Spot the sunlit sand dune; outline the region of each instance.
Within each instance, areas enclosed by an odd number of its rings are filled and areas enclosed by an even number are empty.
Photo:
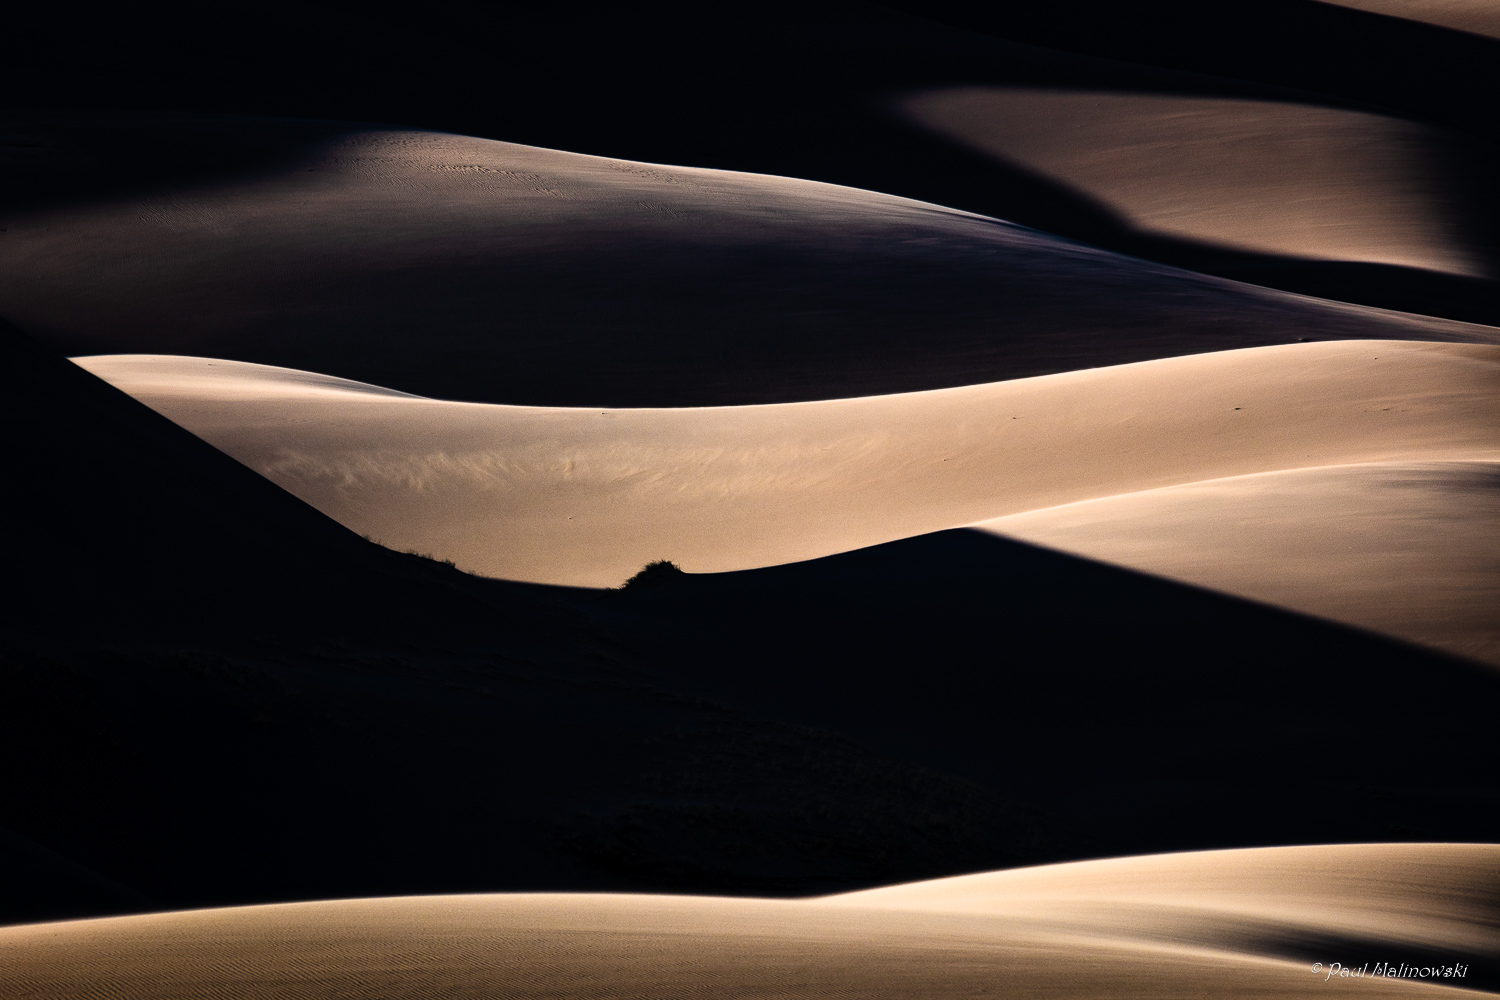
[[[1384,342],[1340,342],[1291,345],[1186,357],[932,392],[761,406],[694,409],[592,410],[513,407],[419,399],[297,372],[194,358],[121,356],[78,359],[79,363],[350,527],[393,547],[427,552],[479,574],[542,582],[615,587],[650,560],[666,557],[691,572],[714,572],[791,562],[1058,504],[1251,473],[1373,461],[1491,460],[1500,458],[1500,347]]]
[[[1426,23],[1496,38],[1500,38],[1500,7],[1491,0],[1323,0],[1333,4]]]
[[[1127,258],[985,217],[889,195],[785,177],[645,164],[452,135],[330,124],[313,137],[308,123],[136,121],[128,153],[136,157],[162,133],[162,162],[132,163],[135,173],[172,179],[7,210],[0,250],[0,297],[10,321],[63,354],[156,353],[224,358],[314,371],[443,399],[565,406],[666,406],[768,403],[935,389],[1193,353],[1311,340],[1372,338],[1494,342],[1495,330],[1313,300]],[[119,170],[117,129],[25,123],[28,147],[0,165],[19,193],[71,176],[82,190]],[[1459,267],[1427,217],[1413,219],[1406,189],[1357,187],[1358,197],[1327,209],[1340,217],[1376,216],[1384,228],[1352,237],[1363,247],[1394,239],[1404,253]],[[166,156],[195,133],[275,147],[198,177]]]
[[[1243,250],[1313,259],[1390,264],[1467,275],[1485,274],[1480,252],[1461,231],[1462,209],[1447,203],[1442,181],[1444,149],[1453,141],[1430,127],[1362,112],[1259,100],[1021,88],[970,87],[928,92],[903,99],[901,109],[920,124],[975,149],[1081,190],[1144,230]]]
[[[1267,849],[1134,858],[1001,872],[803,901],[627,895],[499,895],[350,900],[164,914],[0,928],[0,997],[123,997],[131,1000],[191,996],[326,997],[869,996],[1213,997],[1434,996],[1432,981],[1455,988],[1489,984],[1475,960],[1493,958],[1494,881],[1500,874],[1500,848],[1478,845],[1391,845]],[[1376,976],[1382,963],[1427,970],[1422,979]],[[1361,977],[1339,977],[1333,964],[1365,971]]]
[[[1500,664],[1500,465],[1493,462],[1417,462],[1338,466],[1235,477],[1118,496],[1014,515],[979,525],[1000,534],[1357,625]]]

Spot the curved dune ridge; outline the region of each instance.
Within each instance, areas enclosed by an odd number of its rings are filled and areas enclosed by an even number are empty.
[[[1448,138],[1433,128],[1364,112],[1260,100],[1030,88],[968,87],[927,92],[904,98],[899,106],[910,119],[959,143],[1082,190],[1144,230],[1246,250],[1313,259],[1389,264],[1473,276],[1486,276],[1482,253],[1461,231],[1462,210],[1448,202],[1434,176]]]
[[[609,895],[494,895],[343,900],[136,916],[0,928],[0,996],[167,998],[234,995],[305,997],[865,996],[1237,997],[1254,996],[1432,996],[1433,982],[1452,987],[1493,986],[1485,970],[1497,955],[1493,932],[1500,849],[1492,845],[1382,844],[1223,851],[1084,862],[947,879],[811,900]],[[1427,971],[1421,979],[1377,976],[1381,963]],[[1339,978],[1334,962],[1365,975]]]
[[[1489,546],[1466,538],[1494,522],[1494,501],[1466,475],[1429,477],[1423,490],[1326,468],[1371,463],[1491,463],[1500,460],[1500,347],[1350,340],[1222,352],[945,390],[805,403],[693,409],[595,410],[498,406],[422,399],[304,373],[198,358],[117,356],[75,361],[353,529],[392,547],[428,553],[485,576],[599,587],[616,586],[652,559],[669,558],[689,572],[719,572],[798,561],[975,522],[1001,532],[1487,657],[1493,654],[1493,595],[1500,572]],[[1279,478],[1227,480],[1291,469],[1306,470]],[[1409,592],[1417,568],[1432,588]],[[1131,543],[1154,532],[1158,548]],[[1225,515],[1240,527],[1216,531]],[[1090,536],[1090,516],[1107,523]]]
[[[1440,26],[1500,39],[1500,7],[1491,0],[1322,0],[1328,3]]]
[[[460,136],[329,124],[315,141],[306,123],[173,121],[136,122],[128,154],[143,157],[160,131],[163,158],[199,132],[229,129],[238,142],[258,135],[278,150],[226,179],[206,176],[9,211],[0,250],[0,297],[12,322],[66,355],[148,353],[225,358],[321,373],[449,400],[568,406],[706,406],[798,401],[935,389],[1194,353],[1311,340],[1375,338],[1495,342],[1495,330],[1326,302],[1200,275],[1091,248],[994,219],[879,193],[792,178],[629,162]],[[97,161],[99,174],[116,170],[117,129],[30,121],[29,179]],[[136,173],[176,171],[147,157]],[[1361,195],[1361,212],[1389,200]]]
[[[978,525],[998,534],[1384,632],[1500,665],[1500,463],[1487,462],[1387,462],[1282,471],[1227,478],[1099,499],[1005,517]]]

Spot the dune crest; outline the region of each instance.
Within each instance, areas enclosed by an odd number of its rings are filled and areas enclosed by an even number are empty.
[[[1489,0],[1322,0],[1328,3],[1439,26],[1500,39],[1500,7]]]
[[[1031,88],[969,87],[923,93],[904,99],[899,107],[917,123],[978,150],[1081,189],[1145,230],[1246,250],[1312,259],[1390,264],[1471,276],[1487,274],[1478,249],[1468,246],[1457,222],[1459,216],[1430,176],[1445,139],[1436,129],[1364,112],[1259,100]]]
[[[1164,488],[1013,515],[975,526],[1013,538],[1356,625],[1500,665],[1500,473],[1500,465],[1492,461],[1378,463],[1272,472]]]
[[[384,396],[322,380],[312,391],[303,375],[207,359],[106,357],[76,359],[81,364],[351,528],[393,547],[432,553],[479,574],[539,582],[615,587],[653,559],[669,558],[688,572],[716,572],[791,562],[1058,504],[1236,475],[1355,462],[1500,458],[1499,347],[1337,341],[1192,356],[948,390],[792,404],[692,409],[595,410],[515,407]]]
[[[1328,966],[1366,963],[1366,954],[1466,973],[1437,981],[1453,986],[1488,984],[1472,970],[1495,952],[1486,885],[1500,875],[1500,848],[1490,845],[1392,844],[1268,849],[1118,859],[978,875],[811,900],[577,894],[422,897],[334,901],[161,914],[0,928],[0,953],[8,970],[0,996],[96,996],[99,982],[130,1000],[205,995],[583,997],[605,995],[947,997],[993,992],[1060,997],[1267,996],[1430,996],[1429,982],[1365,976],[1329,983]]]
[[[218,129],[244,142],[259,137],[279,152],[202,179],[16,209],[0,242],[0,295],[10,320],[65,355],[143,353],[225,358],[328,374],[434,398],[550,406],[714,406],[800,401],[935,389],[1194,353],[1312,340],[1384,338],[1496,343],[1494,329],[1317,300],[1148,263],[972,213],[866,190],[779,176],[635,162],[461,136],[329,123],[145,119],[131,129],[135,171],[148,175],[174,165],[170,151]],[[17,189],[94,162],[102,175],[115,168],[118,126],[30,121],[29,173],[12,178]]]

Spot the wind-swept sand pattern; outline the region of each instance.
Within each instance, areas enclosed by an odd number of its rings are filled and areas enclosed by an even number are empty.
[[[1236,475],[1357,462],[1500,459],[1500,347],[1400,342],[1338,342],[1302,344],[1184,357],[948,390],[791,404],[693,409],[592,410],[496,406],[418,399],[300,373],[207,359],[124,356],[77,359],[81,364],[350,527],[393,547],[427,552],[481,574],[539,582],[615,587],[651,559],[670,558],[690,572],[716,572],[791,562],[1058,504]]]
[[[1447,203],[1439,180],[1442,150],[1452,139],[1427,126],[1364,112],[1260,100],[1030,88],[970,87],[933,91],[904,98],[899,108],[916,122],[956,141],[1081,190],[1145,230],[1240,249],[1314,259],[1390,264],[1474,276],[1486,273],[1478,247],[1470,246],[1460,228],[1462,209]]]
[[[1003,535],[1360,626],[1500,665],[1500,462],[1378,463],[1292,470],[1221,479],[1099,499],[1009,516],[977,525]]]
[[[1394,844],[1215,852],[1122,859],[992,873],[802,901],[670,896],[572,895],[451,896],[336,901],[151,915],[0,929],[0,950],[8,970],[0,997],[86,997],[108,982],[110,994],[136,1000],[214,995],[435,997],[757,996],[950,997],[990,994],[1057,997],[1276,997],[1433,995],[1430,983],[1365,976],[1329,982],[1328,965],[1391,962],[1452,969],[1444,986],[1493,985],[1473,967],[1496,952],[1492,926],[1500,850],[1489,845]]]

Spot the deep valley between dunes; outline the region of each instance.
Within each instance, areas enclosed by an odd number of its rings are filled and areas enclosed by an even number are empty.
[[[725,574],[674,576],[617,592],[488,581],[370,544],[113,388],[6,332],[8,452],[25,477],[5,495],[9,523],[37,526],[12,540],[10,572],[27,582],[6,607],[4,733],[15,774],[0,822],[16,837],[6,855],[36,884],[10,896],[13,920],[193,905],[480,889],[657,889],[794,895],[1042,861],[1167,849],[1366,839],[1482,839],[1495,825],[1495,747],[1485,734],[1500,701],[1500,677],[1484,667],[1344,628],[972,532],[944,532],[793,565]]]
[[[1494,997],[1500,990],[1500,247],[1500,38],[1490,0],[1076,0],[520,6],[223,0],[219,4],[25,5],[8,11],[0,80],[0,512],[6,528],[0,631],[0,1000],[870,1000]]]

